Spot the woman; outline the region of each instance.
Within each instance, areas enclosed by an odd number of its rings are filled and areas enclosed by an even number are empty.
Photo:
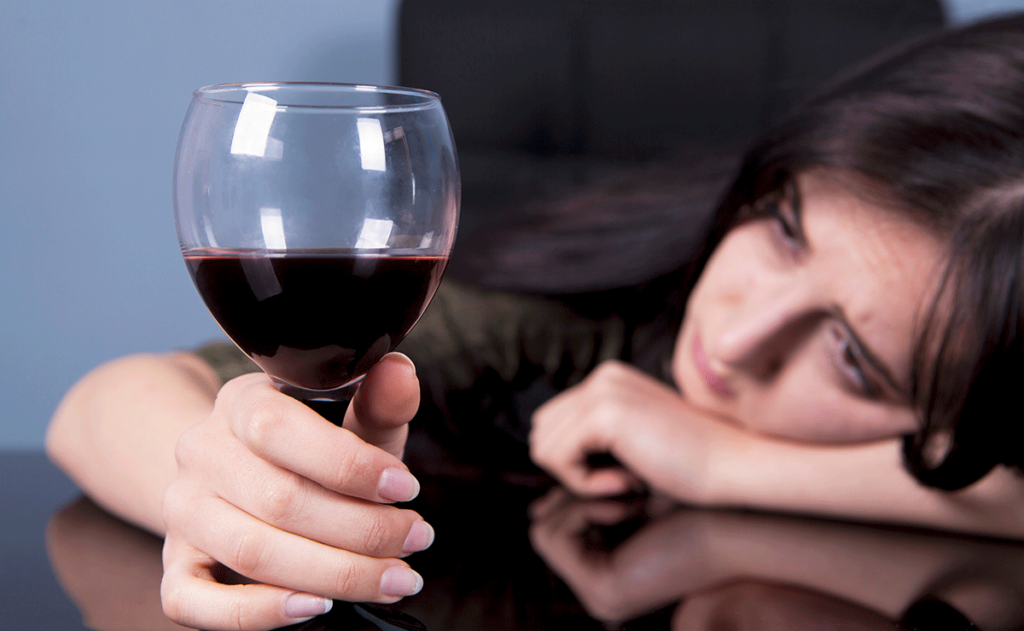
[[[1019,279],[1024,217],[1024,19],[1012,18],[943,34],[873,63],[812,99],[749,153],[714,218],[706,254],[696,260],[691,291],[683,269],[646,283],[609,314],[530,297],[449,287],[402,349],[420,359],[425,425],[436,425],[435,404],[458,410],[475,387],[493,402],[497,383],[514,384],[499,434],[513,436],[526,430],[517,420],[542,401],[527,432],[532,460],[581,495],[615,495],[642,485],[688,503],[803,512],[842,518],[893,522],[1005,537],[1024,537],[1024,485],[1016,473],[1024,453],[1013,386],[1021,380],[1024,287]],[[262,629],[288,624],[325,611],[333,599],[391,602],[420,590],[423,580],[402,558],[431,545],[434,530],[415,513],[391,505],[415,497],[419,485],[401,458],[421,393],[416,367],[405,355],[389,354],[365,377],[340,429],[279,392],[259,373],[226,382],[207,351],[128,358],[96,369],[71,390],[52,421],[47,444],[50,456],[102,505],[165,537],[163,603],[170,618],[190,626]],[[432,432],[501,465],[503,442],[469,423]],[[500,313],[500,323],[463,317],[468,299],[477,313]],[[615,466],[587,466],[601,452],[614,456]]]

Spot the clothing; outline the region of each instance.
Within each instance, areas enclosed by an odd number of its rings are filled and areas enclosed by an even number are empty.
[[[675,277],[656,284],[580,296],[550,297],[486,290],[445,279],[422,318],[397,349],[413,359],[423,391],[420,411],[413,425],[435,444],[427,450],[466,462],[485,454],[488,464],[513,470],[531,469],[526,452],[531,413],[546,400],[582,379],[602,361],[614,359],[638,364],[662,380],[668,376],[666,322],[661,317]],[[195,352],[215,369],[222,382],[259,368],[231,343],[212,343]]]

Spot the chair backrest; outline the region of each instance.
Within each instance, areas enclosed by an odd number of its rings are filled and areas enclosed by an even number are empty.
[[[464,265],[477,266],[469,275],[480,278],[480,266],[492,266],[498,249],[517,247],[509,222],[534,212],[534,223],[564,242],[582,239],[564,226],[558,202],[614,179],[616,174],[656,160],[671,160],[684,165],[679,180],[694,179],[692,188],[677,192],[679,212],[634,210],[636,239],[645,241],[647,252],[664,252],[662,268],[702,238],[702,221],[713,204],[723,178],[707,176],[705,157],[736,155],[802,97],[843,68],[897,42],[939,28],[945,20],[938,0],[405,0],[400,8],[398,61],[401,84],[438,91],[448,112],[458,148],[463,182],[463,214],[455,273]],[[583,231],[595,232],[604,219],[586,210],[571,219]],[[541,266],[529,281],[526,268],[513,270],[528,287],[545,282],[548,268]],[[567,259],[560,243],[550,241],[550,259]],[[579,283],[579,287],[602,283],[607,272],[594,268],[599,276]],[[652,231],[644,224],[675,221],[670,230]],[[605,270],[626,263],[610,261]],[[530,234],[521,242],[537,242]]]
[[[460,147],[512,150],[538,154],[591,155],[619,158],[647,158],[673,149],[676,143],[717,143],[750,140],[811,89],[838,70],[893,43],[942,25],[942,9],[935,0],[405,0],[400,8],[399,71],[401,82],[441,93]]]

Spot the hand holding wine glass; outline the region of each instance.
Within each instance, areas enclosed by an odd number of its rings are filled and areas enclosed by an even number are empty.
[[[326,422],[306,405],[279,392],[267,376],[256,373],[234,379],[221,388],[211,413],[177,439],[177,473],[162,498],[165,533],[162,602],[168,617],[185,626],[208,629],[272,629],[328,611],[331,599],[388,603],[418,592],[424,581],[403,558],[432,544],[433,530],[416,512],[391,505],[417,495],[418,483],[398,457],[359,438],[353,431]],[[410,419],[418,404],[419,387],[406,359],[393,353],[376,364],[366,376],[347,413],[346,426],[354,422],[377,428],[399,427]]]
[[[401,558],[430,545],[434,531],[417,513],[389,505],[415,497],[419,485],[400,459],[406,425],[418,407],[419,387],[411,361],[391,351],[419,318],[436,288],[452,245],[458,214],[459,178],[450,130],[436,95],[414,90],[360,86],[260,84],[206,88],[196,93],[182,129],[175,171],[175,211],[182,251],[202,297],[227,334],[268,373],[237,378],[222,387],[212,412],[177,441],[178,476],[164,496],[165,548],[164,606],[171,618],[190,627],[272,629],[325,611],[331,599],[391,602],[418,591],[423,581]],[[326,423],[314,410],[328,414],[336,424]],[[258,585],[231,585],[238,579]]]

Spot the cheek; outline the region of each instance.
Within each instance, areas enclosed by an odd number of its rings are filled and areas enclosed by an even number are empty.
[[[702,271],[693,289],[688,297],[681,329],[677,336],[674,352],[676,357],[681,357],[682,343],[689,325],[691,332],[693,323],[706,323],[718,321],[737,301],[741,293],[737,288],[743,285],[743,281],[739,276],[744,269],[749,269],[752,263],[749,256],[739,266],[736,251],[743,248],[742,229],[738,228],[730,232],[718,247]]]
[[[736,227],[729,231],[715,249],[701,273],[691,296],[691,304],[695,298],[700,302],[708,302],[711,298],[735,293],[751,283],[751,271],[765,264],[763,227],[754,221]]]

